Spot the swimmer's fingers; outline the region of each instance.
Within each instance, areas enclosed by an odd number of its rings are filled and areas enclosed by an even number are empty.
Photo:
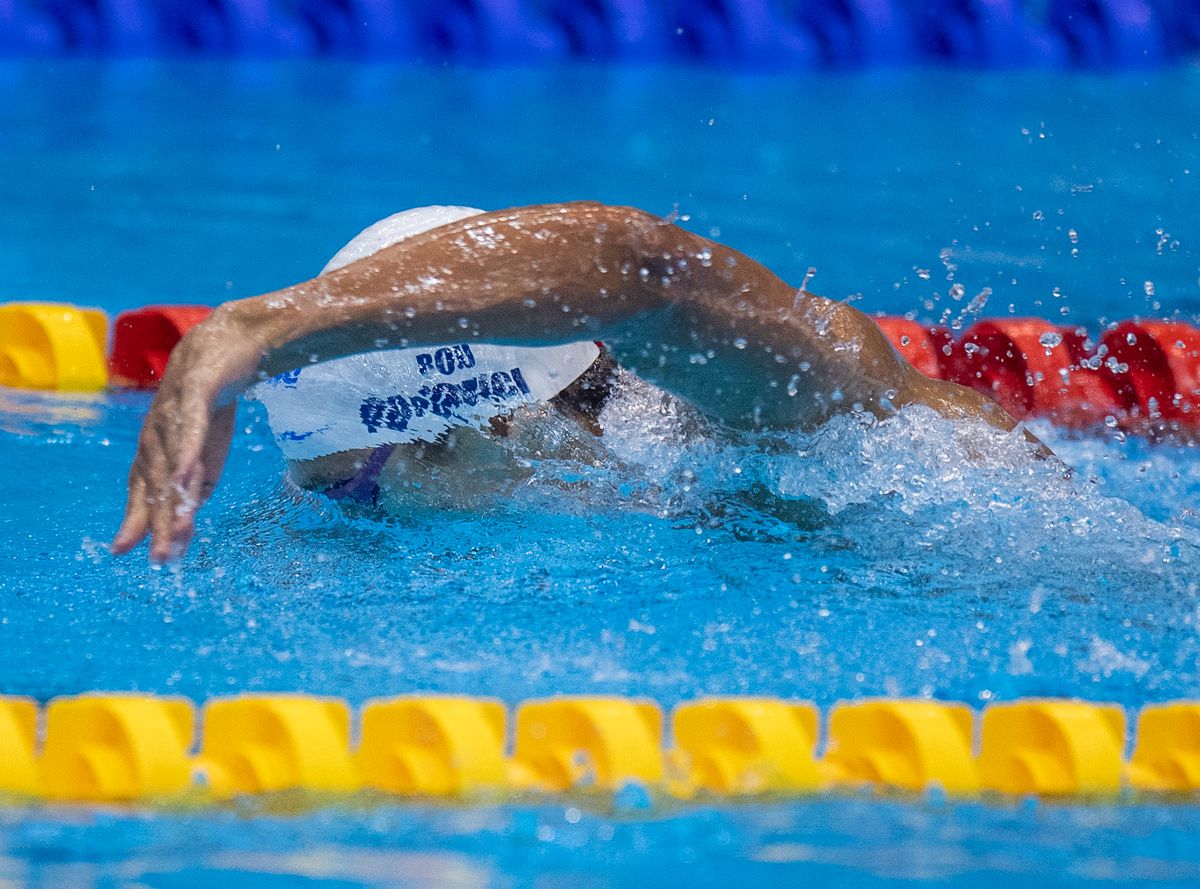
[[[214,484],[209,480],[208,468],[204,456],[205,447],[196,456],[191,458],[174,474],[170,492],[170,511],[164,510],[164,515],[169,517],[169,534],[163,542],[157,533],[151,552],[152,559],[162,561],[177,558],[183,554],[195,534],[195,515],[211,493]]]
[[[151,539],[150,557],[153,562],[164,562],[171,561],[181,556],[194,535],[194,517],[200,503],[200,489],[203,481],[200,473],[193,471],[184,476],[173,476],[169,488],[156,500],[151,517]]]
[[[138,472],[136,464],[130,478],[124,518],[110,546],[112,552],[117,555],[125,554],[138,545],[145,537],[149,528],[150,509],[145,496],[146,487],[145,480]]]
[[[157,490],[151,505],[151,559],[160,563],[174,559],[183,553],[194,534],[194,517],[204,498],[206,475],[203,457],[210,426],[208,404],[199,399],[184,399],[177,409],[170,411],[164,421],[154,424],[158,445],[156,452],[164,464],[154,473]]]
[[[130,471],[127,486],[127,498],[124,518],[111,546],[113,553],[120,555],[132,550],[146,537],[151,527],[159,479],[165,471],[165,461],[161,452],[160,438],[156,431],[156,400],[139,434],[137,449]]]
[[[152,556],[156,558],[172,558],[182,555],[195,533],[195,516],[200,507],[208,500],[221,476],[233,435],[236,415],[236,404],[215,410],[202,430],[195,430],[180,458],[180,464],[173,477],[172,493],[175,498],[173,509],[174,522],[171,529],[170,545],[165,556],[160,557],[153,551]]]
[[[204,468],[204,482],[202,490],[202,500],[207,500],[221,477],[235,430],[236,412],[236,403],[213,411],[201,453],[200,458]]]

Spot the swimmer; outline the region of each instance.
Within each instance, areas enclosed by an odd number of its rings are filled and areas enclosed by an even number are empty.
[[[164,561],[182,553],[194,533],[195,514],[219,480],[232,438],[237,396],[255,383],[297,483],[336,498],[370,499],[384,464],[398,460],[415,466],[450,436],[505,436],[518,406],[540,404],[573,420],[590,436],[602,435],[598,417],[617,365],[689,403],[717,423],[740,429],[811,429],[847,410],[885,417],[908,405],[926,405],[949,419],[973,419],[1027,438],[1041,456],[1050,452],[999,406],[971,389],[920,375],[894,348],[870,318],[856,309],[791,286],[745,255],[637,209],[579,202],[487,212],[434,207],[434,228],[391,217],[348,245],[321,276],[272,293],[223,303],[176,346],[142,428],[128,483],[127,510],[111,549],[124,554],[150,534],[152,560]],[[451,450],[455,461],[471,460],[471,446]]]

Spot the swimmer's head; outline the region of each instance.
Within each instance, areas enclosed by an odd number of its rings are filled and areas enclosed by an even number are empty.
[[[335,270],[408,238],[463,219],[482,214],[484,210],[458,206],[427,206],[399,212],[375,223],[356,236],[332,258],[323,270],[322,274]],[[549,401],[556,409],[597,435],[601,433],[598,418],[610,394],[617,365],[606,348],[597,341],[601,353],[587,371]]]

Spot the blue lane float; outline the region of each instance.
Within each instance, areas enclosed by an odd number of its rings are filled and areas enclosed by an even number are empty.
[[[454,60],[486,64],[540,64],[572,59],[655,62],[696,61],[740,69],[799,70],[938,62],[970,67],[1063,67],[1133,69],[1165,64],[1200,51],[1200,0],[1049,0],[1044,4],[1009,0],[715,0],[369,0],[0,0],[0,54],[141,56],[189,54],[243,57],[337,57],[416,61]]]
[[[913,11],[917,17],[914,38],[918,43],[917,56],[952,63],[966,67],[987,68],[1040,67],[1055,68],[1064,66],[1068,60],[1066,41],[1060,33],[1031,18],[1020,0],[932,0]]]
[[[1057,0],[1047,6],[1048,25],[1062,34],[1067,43],[1074,63],[1083,67],[1137,68],[1155,66],[1167,60],[1166,36],[1159,12],[1148,0]]]

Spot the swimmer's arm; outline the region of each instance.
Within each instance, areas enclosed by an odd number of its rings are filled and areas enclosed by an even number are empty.
[[[854,405],[873,410],[889,391],[900,397],[910,370],[867,316],[850,307],[798,291],[748,257],[636,209],[579,203],[523,208],[478,216],[409,239],[327,275],[275,293],[222,305],[209,324],[258,349],[259,363],[243,362],[238,370],[272,374],[311,362],[380,348],[431,345],[474,339],[521,345],[543,345],[587,339],[603,339],[623,366],[686,398],[720,420],[743,426],[809,426]],[[233,390],[254,380],[254,373],[225,381]]]
[[[591,339],[603,340],[622,366],[690,401],[723,422],[746,427],[811,427],[848,408],[885,415],[908,403],[925,403],[949,417],[976,417],[1008,431],[1017,423],[993,402],[965,388],[925,378],[900,356],[870,317],[849,306],[797,290],[751,258],[637,209],[583,202],[521,208],[475,216],[404,241],[336,272],[267,296],[226,304],[222,311],[263,353],[259,373],[277,374],[314,360],[388,347],[431,345],[472,339],[532,346]]]
[[[195,511],[216,483],[228,444],[227,406],[238,392],[257,379],[312,362],[373,350],[479,339],[521,345],[543,345],[587,339],[603,339],[623,365],[685,398],[716,418],[737,426],[813,426],[836,412],[855,408],[883,414],[914,400],[945,409],[869,318],[851,307],[797,291],[750,258],[638,210],[583,203],[521,208],[473,217],[406,240],[327,275],[266,295],[224,304],[185,337],[173,353],[142,431],[130,479],[126,516],[112,549],[126,552],[150,532],[153,558],[166,559],[191,539]],[[960,410],[1006,429],[1015,424],[1004,411],[982,402]]]

